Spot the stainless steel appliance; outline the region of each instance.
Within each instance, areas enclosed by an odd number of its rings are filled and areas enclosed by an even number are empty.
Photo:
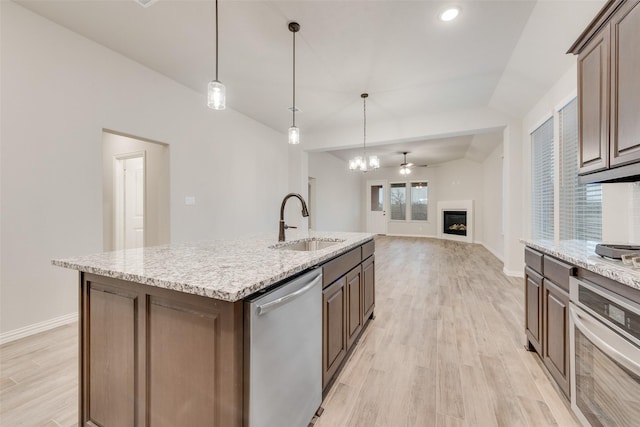
[[[584,426],[640,426],[640,305],[589,282],[582,281],[572,276],[570,283],[570,356],[572,360],[571,369],[571,407]]]
[[[245,392],[246,412],[245,427],[307,427],[322,402],[322,270],[318,268],[285,283],[254,295],[245,300]]]

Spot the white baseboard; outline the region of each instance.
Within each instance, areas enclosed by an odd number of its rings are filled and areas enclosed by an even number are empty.
[[[505,268],[503,268],[503,273],[508,276],[513,277],[524,278],[524,272],[522,271],[512,271],[508,270]]]
[[[395,234],[387,233],[386,236],[395,237],[413,237],[432,238],[439,238],[436,236],[429,235],[409,234]]]
[[[504,261],[503,256],[499,254],[493,249],[482,242],[475,242],[480,244],[491,253],[499,260],[504,263]]]
[[[55,318],[10,331],[0,334],[0,345],[23,338],[42,332],[64,325],[78,321],[78,313],[75,312]]]

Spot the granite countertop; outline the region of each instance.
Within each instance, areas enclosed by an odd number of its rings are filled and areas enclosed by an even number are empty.
[[[315,251],[276,250],[269,246],[280,246],[276,234],[253,236],[235,239],[227,239],[166,245],[109,252],[63,259],[52,260],[53,265],[123,280],[234,302],[284,279],[330,259],[373,238],[373,233],[323,232],[298,233],[287,230],[287,241],[317,238],[340,242],[327,248]]]
[[[640,269],[625,265],[620,262],[610,261],[595,254],[595,247],[598,242],[585,241],[579,240],[554,241],[550,240],[532,240],[522,239],[521,242],[530,247],[578,266],[623,284],[640,290]]]

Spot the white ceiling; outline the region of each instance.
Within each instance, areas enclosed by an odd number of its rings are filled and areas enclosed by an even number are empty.
[[[261,1],[219,0],[220,37],[219,78],[227,87],[227,106],[283,133],[290,126],[292,41],[286,22],[294,20],[302,24],[297,39],[297,105],[302,111],[295,119],[305,134],[352,125],[362,126],[361,92],[369,92],[367,122],[398,119],[408,115],[428,114],[491,106],[511,113],[526,111],[568,68],[574,59],[563,53],[603,4],[605,0],[540,0],[541,5],[531,0],[468,0],[454,1],[463,8],[460,17],[451,23],[441,22],[436,16],[450,1]],[[131,0],[16,0],[24,7],[130,58],[202,94],[204,99],[207,83],[214,78],[214,2],[210,0],[159,0],[146,9]],[[464,156],[469,150],[471,136],[433,141],[427,135],[418,137],[415,147],[385,147],[390,154],[405,150],[420,153],[423,146],[444,151],[429,158],[415,158],[414,163],[427,163],[454,156]]]

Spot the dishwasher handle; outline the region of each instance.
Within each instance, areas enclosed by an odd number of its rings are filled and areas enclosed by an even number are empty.
[[[294,299],[303,294],[312,288],[322,279],[322,275],[319,275],[313,280],[308,284],[302,288],[292,293],[288,294],[273,301],[263,304],[257,306],[257,315],[263,315],[271,311],[293,299]]]

